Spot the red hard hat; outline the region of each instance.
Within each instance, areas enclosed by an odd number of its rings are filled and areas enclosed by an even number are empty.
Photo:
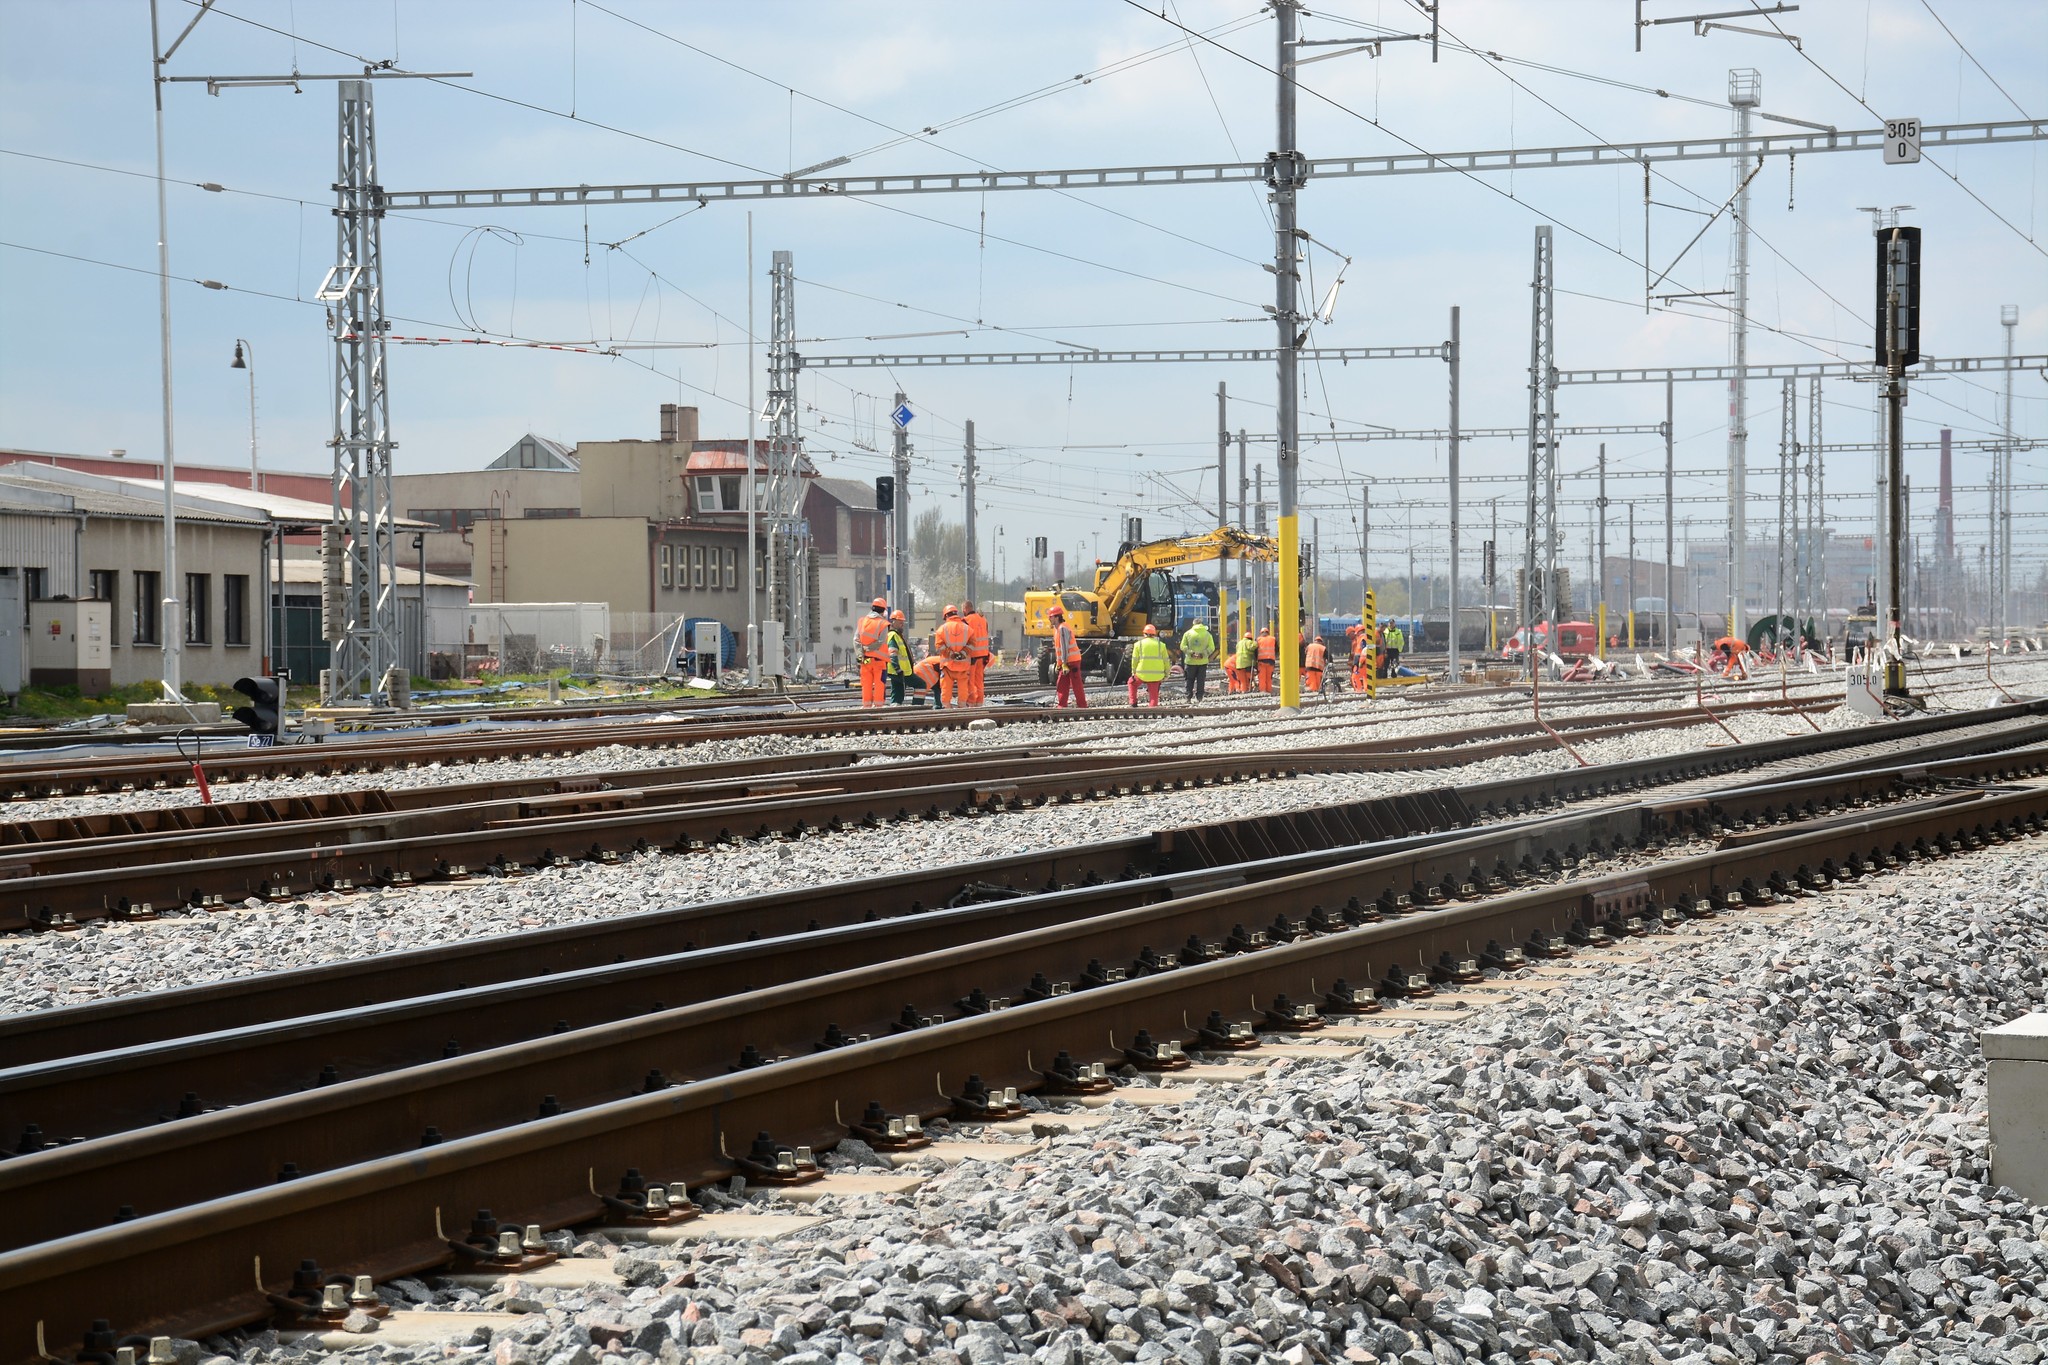
[[[1157,636],[1159,632],[1157,626],[1149,623],[1144,627],[1144,634],[1148,636]]]
[[[901,623],[907,621],[904,612],[899,609],[890,613],[890,620],[895,623]]]
[[[1047,615],[1048,619],[1057,618],[1063,618],[1063,608],[1057,605],[1052,605],[1047,610]]]
[[[877,610],[885,610],[887,607],[886,599],[879,597],[872,600],[872,607]]]
[[[959,615],[959,609],[951,604],[944,606],[943,615],[946,617],[954,617]]]

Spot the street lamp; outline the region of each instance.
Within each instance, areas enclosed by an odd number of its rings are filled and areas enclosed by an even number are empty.
[[[260,490],[256,420],[255,373],[253,345],[242,339],[237,339],[230,368],[247,370],[249,380],[250,438],[251,482],[249,486],[252,493]]]

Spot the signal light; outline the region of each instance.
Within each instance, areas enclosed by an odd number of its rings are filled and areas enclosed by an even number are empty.
[[[273,744],[282,733],[284,706],[283,684],[288,675],[276,677],[246,677],[235,680],[234,689],[250,698],[252,704],[236,708],[232,713],[234,719],[249,729],[251,747]]]

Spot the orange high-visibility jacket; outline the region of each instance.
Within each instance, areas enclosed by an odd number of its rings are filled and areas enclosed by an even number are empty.
[[[984,614],[977,611],[968,614],[963,618],[969,632],[969,656],[974,659],[986,659],[992,655],[990,627]]]
[[[886,617],[878,613],[872,613],[861,619],[857,631],[857,643],[863,659],[869,661],[884,661],[887,656],[886,640],[888,625]]]
[[[970,657],[971,633],[966,623],[956,617],[943,622],[933,634],[934,649],[948,665],[966,663]]]
[[[1078,667],[1082,661],[1082,652],[1078,644],[1074,629],[1069,625],[1063,622],[1054,629],[1054,655],[1056,662],[1069,667]]]
[[[1257,638],[1256,647],[1256,657],[1259,662],[1271,663],[1277,660],[1277,639],[1269,634],[1263,634]]]
[[[1306,648],[1304,667],[1308,669],[1320,671],[1326,666],[1327,648],[1319,638],[1311,641]]]

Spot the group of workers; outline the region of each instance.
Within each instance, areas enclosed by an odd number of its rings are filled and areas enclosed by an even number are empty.
[[[937,708],[981,705],[985,700],[985,675],[993,655],[989,623],[971,601],[946,606],[921,658],[912,651],[904,614],[878,596],[856,630],[863,706],[904,705],[913,678]],[[1275,693],[1280,645],[1270,626],[1241,634],[1232,648],[1221,648],[1208,625],[1198,620],[1181,633],[1178,646],[1187,702],[1206,700],[1209,667],[1221,661],[1228,693]],[[1087,707],[1082,643],[1056,603],[1047,610],[1057,707]],[[1176,658],[1156,626],[1148,623],[1129,649],[1128,702],[1135,707],[1141,695],[1156,708]],[[1353,661],[1352,688],[1363,692],[1368,676],[1388,676],[1406,642],[1397,625],[1388,624],[1368,643],[1358,625],[1347,631]],[[1313,636],[1302,646],[1301,679],[1303,692],[1320,694],[1330,664],[1328,646]]]
[[[863,706],[905,705],[911,679],[915,678],[935,708],[982,705],[985,699],[985,674],[993,654],[989,624],[971,601],[944,607],[940,625],[934,630],[923,657],[916,657],[911,648],[904,611],[890,610],[884,598],[873,598],[870,614],[862,618],[856,632]]]

